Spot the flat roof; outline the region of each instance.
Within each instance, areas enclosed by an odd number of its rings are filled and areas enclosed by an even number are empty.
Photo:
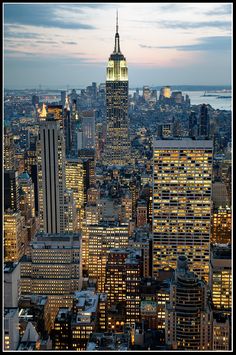
[[[4,273],[10,273],[16,269],[16,268],[19,264],[19,262],[6,262],[4,265]]]
[[[212,149],[213,147],[213,141],[211,140],[194,140],[190,138],[170,139],[158,139],[154,138],[153,141],[153,148],[161,148],[159,149],[166,148],[175,148],[179,149],[186,148],[192,148],[207,149],[205,148]]]

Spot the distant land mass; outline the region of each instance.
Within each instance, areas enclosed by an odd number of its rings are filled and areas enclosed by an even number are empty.
[[[231,85],[191,85],[163,85],[159,86],[152,86],[153,90],[154,89],[160,90],[163,86],[170,86],[172,90],[173,91],[177,90],[182,91],[206,91],[225,90],[231,90]],[[130,90],[135,90],[135,88],[131,89],[130,87]],[[143,88],[138,88],[141,89]]]
[[[153,89],[159,90],[163,87],[166,86],[170,86],[173,92],[174,91],[208,91],[227,90],[231,90],[231,85],[178,85],[167,85],[169,84],[155,86],[143,84],[143,86],[141,87],[130,87],[129,90],[135,90],[137,89],[142,90],[144,86],[148,86]],[[79,90],[84,89],[84,87],[77,86],[73,86],[67,87],[66,84],[63,88],[63,86],[59,86],[56,88],[45,86],[42,85],[41,88],[36,87],[28,88],[15,89],[5,88],[5,91],[18,91],[30,92],[35,90],[36,91],[59,92],[63,90],[71,91],[72,89]],[[98,85],[101,83],[97,83]]]

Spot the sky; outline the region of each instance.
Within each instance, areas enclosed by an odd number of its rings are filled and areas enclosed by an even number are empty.
[[[130,88],[140,87],[144,85],[156,86],[163,85],[230,85],[232,78],[232,3],[88,3],[5,3],[3,9],[4,43],[4,87],[9,89],[46,87],[63,89],[70,88],[82,88],[94,82],[100,83],[106,81],[106,67],[109,56],[113,51],[116,23],[116,10],[118,10],[121,51],[126,58],[128,66]]]

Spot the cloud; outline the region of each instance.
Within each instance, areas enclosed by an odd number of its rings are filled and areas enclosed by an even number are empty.
[[[157,49],[175,49],[181,51],[221,51],[230,50],[231,48],[231,37],[229,36],[213,36],[211,37],[199,38],[199,43],[195,44],[186,45],[174,46],[153,46],[141,44],[140,45],[141,48]]]
[[[217,8],[206,12],[205,14],[209,16],[227,15],[231,14],[232,10],[232,5],[230,4],[226,4],[224,5],[223,5]]]
[[[72,22],[67,19],[57,18],[55,10],[55,5],[47,4],[43,3],[41,4],[4,4],[4,22],[7,24],[12,24],[36,26],[51,28],[72,29],[95,29],[94,26],[78,22]]]
[[[187,22],[181,21],[174,21],[176,22],[170,21],[166,21],[162,20],[164,21],[159,21],[158,24],[162,27],[170,29],[194,29],[211,27],[214,28],[220,28],[227,29],[231,28],[231,21],[222,21],[224,20],[210,21],[193,22],[191,21]]]
[[[48,40],[39,40],[35,41],[35,43],[44,44],[57,44],[59,43],[54,41]]]
[[[34,32],[12,32],[8,30],[10,29],[6,29],[4,32],[4,38],[7,39],[17,38],[22,39],[26,38],[27,39],[35,39],[43,37],[39,34]]]
[[[77,45],[77,42],[69,41],[62,41],[63,44],[76,45]]]
[[[170,4],[159,5],[158,8],[163,12],[169,12],[169,11],[173,13],[173,11],[182,11],[187,9],[190,10],[188,9],[192,9],[194,8],[190,5],[189,7],[188,4],[184,3],[185,4],[177,3],[168,3]]]
[[[15,54],[20,57],[25,56],[29,56],[31,57],[36,55],[36,53],[34,53],[26,51],[20,51],[13,49],[6,49],[4,52],[5,57],[11,57],[13,54],[14,58],[15,56],[14,57]]]

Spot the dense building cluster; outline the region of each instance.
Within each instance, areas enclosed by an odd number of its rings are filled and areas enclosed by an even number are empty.
[[[188,95],[184,96],[181,91],[172,91],[170,86],[161,87],[159,98],[156,90],[144,85],[142,96],[138,90],[129,95],[127,62],[121,50],[117,23],[114,50],[108,61],[106,83],[99,86],[95,83],[82,90],[63,91],[59,94],[41,91],[20,93],[8,92],[5,97],[4,146],[4,350],[77,350],[81,351],[168,350],[231,350],[232,275],[231,248],[231,112],[216,110],[205,104],[192,106]]]

